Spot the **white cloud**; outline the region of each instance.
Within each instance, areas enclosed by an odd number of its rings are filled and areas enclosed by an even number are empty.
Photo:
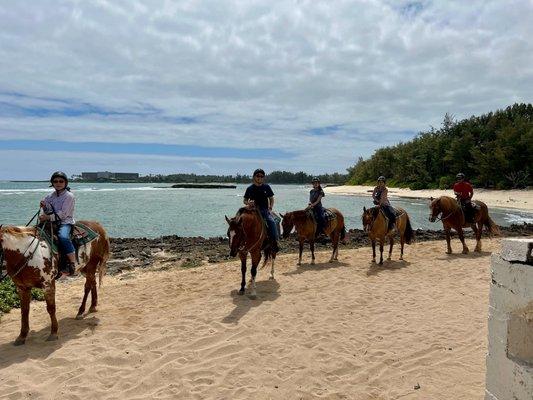
[[[297,168],[315,172],[344,170],[360,155],[369,156],[376,147],[406,139],[406,131],[414,132],[438,125],[447,111],[460,118],[500,108],[517,101],[530,102],[533,85],[533,4],[529,1],[392,1],[388,0],[334,1],[106,1],[26,1],[0,6],[0,139],[21,138],[81,141],[146,142],[232,147],[278,147],[299,153],[295,160],[279,165],[283,169],[293,169],[293,162],[303,163]],[[60,110],[58,114],[36,117],[25,112],[3,111],[2,103],[16,108]],[[65,107],[89,104],[96,113],[66,117],[60,113]],[[306,130],[336,125],[342,128],[330,136],[309,136]],[[197,123],[187,124],[172,122],[175,117],[197,118]],[[101,115],[101,109],[127,114]],[[240,161],[244,172],[254,166]],[[207,161],[213,170],[222,165]]]

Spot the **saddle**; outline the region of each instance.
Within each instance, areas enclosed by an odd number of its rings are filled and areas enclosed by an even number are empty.
[[[466,223],[474,223],[475,217],[477,213],[481,208],[480,206],[473,201],[469,203],[464,203],[458,200],[458,203],[463,213],[465,220]]]
[[[70,238],[74,246],[77,260],[78,258],[78,254],[79,248],[91,242],[100,236],[99,234],[87,226],[79,222],[75,222],[71,231]],[[40,239],[46,241],[50,247],[53,255],[59,254],[61,263],[63,254],[60,253],[57,245],[58,241],[57,233],[59,225],[48,222],[37,227],[38,235]],[[52,229],[52,236],[50,236],[50,232]],[[51,223],[52,228],[49,227]]]

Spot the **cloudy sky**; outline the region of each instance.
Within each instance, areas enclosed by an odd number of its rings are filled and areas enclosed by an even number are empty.
[[[249,173],[256,167],[310,172],[343,172],[360,156],[369,157],[376,148],[408,140],[431,126],[439,126],[447,111],[459,119],[501,108],[516,102],[532,102],[533,86],[533,1],[512,1],[406,1],[384,0],[335,1],[211,0],[207,1],[63,0],[0,1],[0,179],[46,179],[51,171],[61,169],[70,174],[98,170],[150,173],[192,172],[222,174]]]

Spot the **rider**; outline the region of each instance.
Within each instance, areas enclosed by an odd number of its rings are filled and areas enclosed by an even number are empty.
[[[384,176],[379,176],[377,180],[377,185],[374,189],[372,195],[374,204],[379,205],[387,217],[389,221],[388,231],[392,230],[396,228],[395,225],[396,219],[395,212],[389,201],[388,196],[388,190],[385,184],[386,180]]]
[[[270,186],[264,183],[265,173],[263,169],[256,169],[253,174],[253,182],[246,190],[244,197],[244,204],[251,209],[254,205],[257,208],[267,224],[272,250],[276,252],[280,250],[279,249],[277,241],[278,237],[276,223],[271,213],[274,205],[274,194]]]
[[[320,180],[317,176],[312,179],[313,189],[310,190],[309,202],[306,210],[312,209],[317,225],[316,237],[323,233],[325,226],[324,213],[324,209],[321,202],[322,199],[325,195],[323,190],[320,184]]]
[[[58,234],[59,246],[61,250],[66,256],[68,261],[63,268],[60,272],[62,277],[65,277],[74,274],[76,265],[75,250],[72,242],[70,238],[72,227],[75,222],[73,218],[75,203],[75,198],[68,186],[68,179],[66,173],[59,171],[55,171],[51,176],[50,181],[55,190],[40,201],[40,207],[44,210],[44,214],[38,216],[41,222],[49,221],[57,223],[58,227]]]
[[[458,173],[456,176],[456,182],[453,187],[453,189],[457,199],[459,202],[465,213],[465,218],[467,221],[471,221],[474,212],[474,208],[471,200],[474,193],[473,188],[470,182],[465,179],[465,173]]]

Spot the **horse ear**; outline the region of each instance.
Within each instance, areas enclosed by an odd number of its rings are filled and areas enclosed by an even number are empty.
[[[434,199],[434,197],[431,196],[430,199],[431,203]]]
[[[285,217],[284,214],[280,213],[280,217],[283,219]]]
[[[230,222],[229,218],[225,215],[226,222],[227,222],[229,226]]]
[[[363,212],[366,212],[366,206],[363,207]]]

